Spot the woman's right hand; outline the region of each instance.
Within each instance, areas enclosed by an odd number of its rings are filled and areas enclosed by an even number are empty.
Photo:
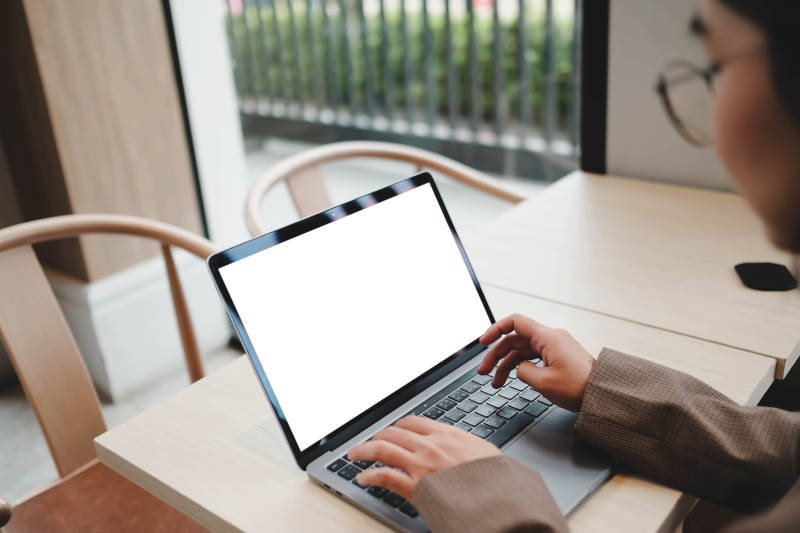
[[[497,388],[502,387],[512,369],[517,368],[518,377],[556,404],[564,408],[575,411],[579,410],[590,375],[596,361],[566,330],[547,327],[530,318],[517,314],[512,314],[491,325],[479,340],[481,344],[488,345],[503,337],[486,355],[476,371],[481,374],[488,374],[497,364],[497,370],[491,384]],[[539,356],[545,365],[540,368],[528,360]]]

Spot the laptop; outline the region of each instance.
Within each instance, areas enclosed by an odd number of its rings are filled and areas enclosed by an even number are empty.
[[[478,375],[475,369],[488,349],[477,340],[495,320],[431,175],[424,172],[215,254],[207,260],[213,280],[299,467],[315,482],[399,531],[428,531],[416,508],[398,495],[379,487],[362,487],[355,482],[356,473],[376,465],[367,461],[349,462],[345,452],[410,412],[464,429],[501,447],[504,453],[538,470],[562,512],[567,513],[610,475],[610,461],[570,437],[576,415],[558,407],[513,375],[500,390],[491,386],[489,376]]]

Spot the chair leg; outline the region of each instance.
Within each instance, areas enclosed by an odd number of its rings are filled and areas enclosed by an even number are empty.
[[[162,243],[162,252],[165,261],[173,304],[191,382],[201,379],[205,374],[202,360],[200,356],[198,344],[185,299],[184,294],[170,246]]]

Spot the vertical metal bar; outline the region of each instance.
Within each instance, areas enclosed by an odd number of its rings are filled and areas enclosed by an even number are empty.
[[[530,97],[531,86],[530,71],[527,59],[528,46],[526,0],[518,0],[518,26],[519,56],[518,56],[520,76],[519,102],[520,134],[520,144],[524,148],[526,139],[530,135],[531,129],[531,120]]]
[[[480,94],[478,82],[477,46],[475,28],[475,16],[473,4],[473,0],[466,0],[468,16],[468,49],[470,69],[470,127],[474,136],[477,137],[480,121]]]
[[[574,0],[572,43],[572,49],[571,53],[572,65],[571,82],[572,86],[570,122],[570,136],[573,155],[578,156],[579,152],[581,100],[580,96],[581,92],[581,52],[582,18],[582,0]]]
[[[494,123],[495,137],[495,143],[500,144],[504,126],[504,65],[502,52],[503,50],[503,42],[500,29],[498,1],[492,2],[493,18],[492,22],[493,44],[494,82],[494,111],[495,119]]]
[[[244,84],[241,64],[242,58],[236,41],[236,37],[233,22],[233,16],[230,10],[230,5],[229,0],[223,0],[225,7],[225,12],[226,26],[231,52],[233,59],[233,73],[237,95],[241,104],[241,98],[244,92]]]
[[[406,115],[409,131],[410,131],[413,123],[414,109],[414,101],[411,86],[412,71],[411,60],[409,52],[409,48],[410,44],[408,32],[408,24],[405,0],[401,0],[400,6],[401,12],[401,23],[403,42],[404,81],[404,87],[406,110]]]
[[[264,30],[264,25],[262,13],[263,9],[263,0],[257,0],[256,4],[258,23],[258,31],[260,47],[260,59],[263,70],[262,78],[265,88],[266,97],[269,101],[270,110],[274,100],[273,88],[269,78],[271,64],[269,60],[269,51],[267,47],[267,42],[266,33]]]
[[[453,54],[452,26],[450,6],[450,0],[445,0],[445,28],[446,50],[447,74],[447,80],[448,122],[451,134],[454,135],[457,125],[457,116],[459,101],[459,93],[456,81]]]
[[[247,78],[248,96],[252,96],[255,91],[254,72],[254,60],[250,38],[249,30],[247,26],[246,7],[243,3],[241,14],[241,20],[243,29],[245,53],[246,57],[242,59],[245,66],[245,72],[247,72]]]
[[[394,80],[393,73],[393,67],[389,51],[389,41],[386,20],[384,0],[380,0],[380,16],[381,38],[381,55],[384,66],[384,104],[385,108],[384,113],[390,124],[393,120],[394,105],[393,84]]]
[[[546,0],[545,25],[544,68],[545,68],[544,79],[543,112],[544,117],[543,126],[544,138],[549,148],[551,147],[555,130],[555,90],[554,83],[555,55],[554,36],[553,7],[552,0]]]
[[[289,85],[284,55],[283,50],[283,46],[280,29],[280,24],[278,18],[276,2],[272,0],[272,6],[273,32],[274,37],[275,49],[278,59],[280,78],[281,82],[282,96],[285,111],[288,113],[289,97],[290,99]]]
[[[371,123],[374,118],[375,110],[374,76],[371,51],[369,46],[364,7],[364,0],[359,0],[358,4],[360,24],[360,32],[364,69],[366,94],[367,112]]]
[[[300,59],[300,44],[297,32],[293,0],[287,0],[287,4],[289,19],[289,23],[290,39],[292,43],[292,55],[294,67],[294,72],[292,77],[293,83],[293,94],[300,104],[299,114],[302,115],[305,108],[307,89],[302,85],[306,85],[302,81],[302,73]]]
[[[436,108],[438,101],[438,92],[434,84],[433,67],[433,62],[435,57],[432,31],[430,25],[428,10],[428,0],[422,0],[423,36],[423,40],[425,53],[424,66],[425,75],[426,109],[426,120],[430,131],[432,131],[436,114]]]
[[[306,39],[308,44],[310,64],[310,71],[309,75],[311,80],[314,95],[315,109],[315,117],[319,117],[323,103],[323,92],[321,76],[315,47],[316,37],[313,30],[312,17],[313,6],[314,0],[307,0],[306,5]]]
[[[247,19],[247,13],[248,9],[243,6],[242,15],[245,22],[245,27],[247,31],[248,41],[248,45],[250,48],[253,79],[253,96],[257,111],[260,98],[265,94],[264,77],[265,74],[264,69],[265,65],[259,53],[263,43],[259,43],[257,47],[255,41],[261,41],[257,37],[260,33],[251,36]],[[250,8],[256,10],[257,21],[259,21],[258,6],[255,5]]]
[[[341,44],[344,48],[345,54],[345,74],[348,84],[348,98],[349,112],[352,120],[355,116],[357,109],[356,90],[351,51],[348,40],[348,35],[349,27],[347,13],[347,6],[345,0],[339,0],[340,12],[340,32]]]
[[[337,78],[336,73],[336,56],[334,46],[334,39],[332,26],[330,23],[326,4],[326,0],[322,0],[322,17],[326,43],[327,67],[328,81],[329,99],[334,115],[334,120],[338,121],[339,105],[339,88],[336,82]]]

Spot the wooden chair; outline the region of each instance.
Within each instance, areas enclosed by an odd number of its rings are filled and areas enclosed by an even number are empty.
[[[426,168],[439,172],[457,181],[513,203],[524,200],[525,196],[497,182],[479,171],[453,160],[425,150],[392,143],[365,141],[348,141],[328,144],[306,150],[279,162],[266,171],[252,186],[245,200],[245,217],[248,230],[253,236],[265,233],[268,229],[260,218],[260,207],[264,197],[278,182],[285,181],[300,218],[327,209],[332,205],[323,182],[320,165],[328,162],[359,157],[381,158],[408,162],[416,165],[419,170]]]
[[[204,259],[216,250],[211,242],[187,231],[167,224],[130,216],[89,214],[61,216],[23,223],[0,230],[0,334],[29,402],[33,408],[45,437],[60,478],[44,489],[14,506],[13,515],[7,502],[0,500],[0,528],[8,521],[5,532],[51,531],[206,531],[196,523],[98,462],[92,440],[106,430],[97,395],[75,342],[33,249],[33,244],[91,233],[125,234],[153,239],[160,242],[169,281],[173,303],[191,381],[200,379],[205,374],[171,249],[174,245]]]

